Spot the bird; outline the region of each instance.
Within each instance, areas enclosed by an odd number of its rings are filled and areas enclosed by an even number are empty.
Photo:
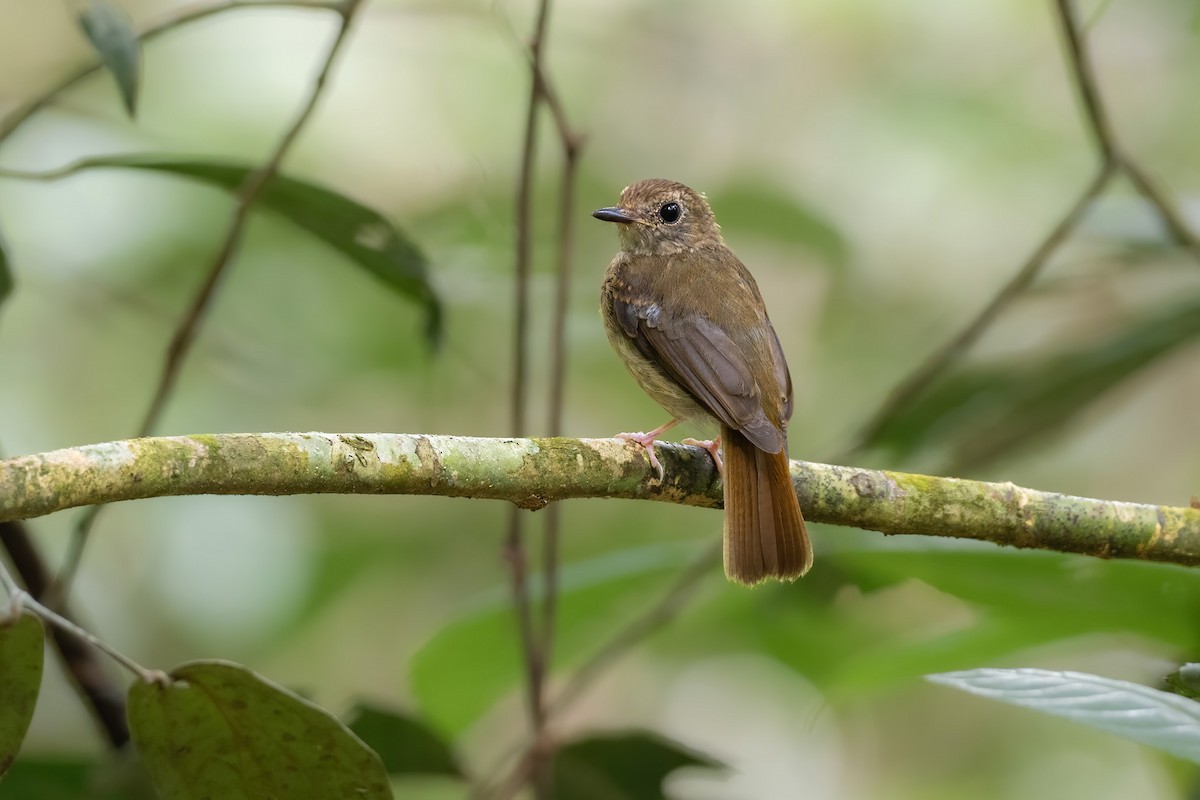
[[[605,272],[601,292],[601,313],[608,340],[639,386],[672,417],[653,431],[618,434],[643,448],[661,480],[664,474],[653,448],[659,436],[683,420],[715,421],[720,435],[712,442],[683,441],[705,447],[711,454],[724,482],[723,563],[728,580],[752,586],[768,579],[791,581],[807,573],[813,561],[812,549],[791,477],[787,448],[787,429],[793,410],[792,382],[783,351],[753,276],[726,244],[710,206],[702,194],[676,181],[651,177],[624,188],[617,205],[593,211],[594,218],[616,224],[621,247]]]

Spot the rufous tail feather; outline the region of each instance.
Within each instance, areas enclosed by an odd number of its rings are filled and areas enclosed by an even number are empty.
[[[722,426],[722,439],[724,446],[724,568],[729,580],[752,586],[769,578],[791,581],[805,574],[812,565],[812,550],[799,504],[791,479],[786,448],[774,455],[760,450],[738,431]]]

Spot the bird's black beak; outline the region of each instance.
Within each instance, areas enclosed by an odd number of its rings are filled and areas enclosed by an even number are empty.
[[[593,212],[592,216],[600,220],[605,221],[621,223],[632,223],[636,221],[634,217],[624,210],[618,207],[608,207],[599,209]]]

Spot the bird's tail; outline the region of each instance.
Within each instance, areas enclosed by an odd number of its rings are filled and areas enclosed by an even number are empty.
[[[760,450],[738,431],[722,426],[722,439],[724,446],[724,567],[728,579],[747,585],[754,585],[769,578],[790,581],[802,576],[812,566],[813,554],[803,518],[791,479],[786,447],[775,455]]]

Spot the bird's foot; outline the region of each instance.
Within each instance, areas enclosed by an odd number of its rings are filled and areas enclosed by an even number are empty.
[[[646,452],[651,466],[655,469],[660,481],[664,479],[664,470],[654,451],[654,445],[660,435],[677,424],[677,420],[672,420],[649,432],[625,432],[617,434],[615,438],[623,439],[641,446]]]
[[[723,460],[720,455],[719,450],[721,442],[719,437],[713,440],[699,440],[691,438],[683,439],[682,444],[700,447],[708,452],[713,460],[719,475],[724,476],[724,469]]]

